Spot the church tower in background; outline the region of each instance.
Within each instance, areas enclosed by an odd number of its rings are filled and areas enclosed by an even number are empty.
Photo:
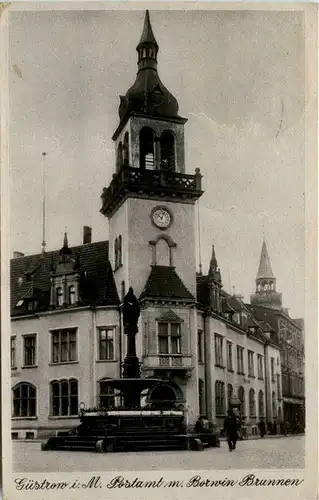
[[[251,304],[256,305],[263,306],[269,308],[281,310],[282,308],[282,294],[276,291],[276,279],[273,273],[271,266],[266,243],[263,239],[260,261],[256,279],[256,289],[255,293],[251,297]]]

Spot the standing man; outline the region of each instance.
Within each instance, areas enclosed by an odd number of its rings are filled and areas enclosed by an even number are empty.
[[[265,435],[266,428],[265,423],[263,419],[263,418],[259,421],[258,426],[260,433],[261,438],[263,438]]]
[[[228,411],[228,415],[225,419],[224,424],[224,428],[227,438],[229,449],[230,452],[234,450],[235,450],[238,437],[237,432],[238,422],[237,424],[237,419],[234,413],[230,408]]]

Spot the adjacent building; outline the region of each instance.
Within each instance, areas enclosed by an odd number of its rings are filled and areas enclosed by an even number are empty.
[[[284,422],[289,422],[293,429],[304,428],[305,424],[305,387],[304,380],[305,374],[304,363],[305,359],[304,344],[304,323],[302,319],[292,319],[289,315],[289,311],[282,306],[282,295],[276,291],[276,279],[272,270],[265,240],[262,247],[260,263],[256,279],[256,291],[251,297],[251,305],[250,309],[254,316],[260,321],[265,322],[271,327],[272,335],[280,347],[280,359],[282,378],[283,418]]]

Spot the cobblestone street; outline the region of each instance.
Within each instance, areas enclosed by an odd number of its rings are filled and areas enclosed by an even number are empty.
[[[296,469],[304,467],[305,442],[305,436],[291,436],[285,437],[249,440],[239,442],[236,450],[230,454],[226,441],[221,442],[221,448],[215,448],[207,449],[202,452],[188,452],[184,451],[172,452],[142,452],[132,453],[98,454],[93,452],[41,451],[41,442],[13,442],[13,471],[18,472],[47,472],[96,471],[151,470],[183,469],[188,470],[194,469],[203,470],[251,469],[284,468]]]

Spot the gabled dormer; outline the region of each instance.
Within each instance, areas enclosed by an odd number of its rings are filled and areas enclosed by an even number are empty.
[[[68,244],[67,232],[64,236],[63,245],[59,252],[57,261],[52,260],[51,266],[50,289],[50,307],[53,308],[73,307],[79,304],[80,300],[80,268],[78,255],[74,255]]]

